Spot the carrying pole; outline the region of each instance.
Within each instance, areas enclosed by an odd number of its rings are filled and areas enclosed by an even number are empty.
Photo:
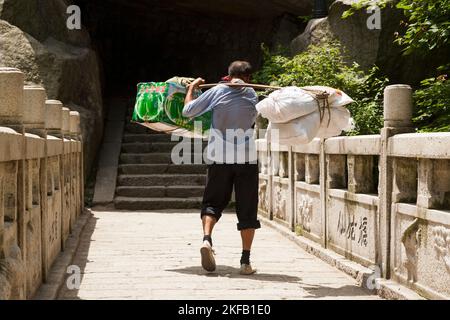
[[[229,83],[225,82],[223,83],[204,84],[199,86],[200,89],[208,89],[216,86],[220,84],[222,84],[226,85],[230,87],[238,87],[236,88],[248,87],[252,88],[256,90],[268,90],[266,89],[278,90],[282,88],[282,87],[257,84],[239,83]]]

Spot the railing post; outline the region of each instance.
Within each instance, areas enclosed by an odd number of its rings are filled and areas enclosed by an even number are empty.
[[[23,133],[23,101],[24,79],[24,75],[20,70],[13,68],[0,68],[0,100],[1,104],[0,111],[0,122],[2,126],[9,127],[19,133]]]
[[[39,86],[30,85],[24,87],[24,110],[23,121],[24,127],[26,132],[30,133],[35,134],[43,138],[47,137],[46,136],[45,125],[45,110],[46,92],[43,87]]]
[[[83,153],[83,149],[81,132],[80,121],[80,116],[79,112],[75,111],[70,111],[70,131],[73,139],[77,141],[76,163],[77,177],[77,192],[79,192],[77,200],[77,217],[84,209],[84,184]]]
[[[325,139],[321,139],[320,145],[319,164],[320,169],[319,173],[320,193],[320,207],[322,218],[322,233],[323,237],[322,241],[322,245],[325,249],[327,247],[328,231],[327,203],[328,182],[327,181],[327,166],[325,148]]]
[[[46,246],[47,250],[44,254],[44,261],[43,268],[48,272],[56,252],[60,251],[62,242],[62,226],[61,222],[63,206],[62,201],[62,182],[61,163],[63,159],[62,120],[62,103],[57,100],[46,100],[46,106],[45,127],[47,131],[47,144],[52,144],[52,150],[57,144],[57,155],[53,149],[51,159],[47,158],[47,167],[46,178],[49,184],[46,191],[47,195],[51,197],[52,208],[49,207],[43,218],[43,234],[48,242]],[[56,157],[57,167],[54,162],[54,157]],[[55,185],[58,185],[58,191]]]
[[[288,152],[288,173],[289,183],[288,187],[289,193],[288,198],[289,204],[288,208],[289,212],[289,225],[291,229],[291,231],[295,232],[295,216],[296,212],[295,203],[295,173],[294,158],[293,147],[289,145]]]
[[[61,102],[57,100],[46,100],[46,110],[45,127],[48,134],[60,138],[62,137],[61,128],[62,130],[62,108],[63,106]]]
[[[17,185],[14,202],[15,202],[14,215],[11,222],[17,226],[17,243],[7,248],[2,249],[4,252],[0,254],[7,258],[11,258],[15,260],[17,264],[16,270],[4,270],[10,272],[9,277],[17,280],[12,285],[11,299],[25,299],[26,283],[24,275],[17,275],[17,273],[22,273],[26,256],[26,239],[25,216],[26,212],[25,201],[25,147],[24,141],[25,141],[23,121],[23,107],[24,75],[20,70],[13,68],[0,68],[0,124],[16,131],[17,133],[22,134],[20,148],[21,159],[17,161],[17,177],[16,181]]]
[[[44,88],[40,86],[24,86],[24,109],[23,124],[26,133],[35,135],[41,138],[25,136],[25,148],[27,153],[25,170],[27,174],[25,176],[28,185],[27,198],[26,240],[27,252],[26,264],[27,282],[27,298],[31,298],[44,278],[45,271],[43,267],[45,237],[42,231],[43,224],[42,218],[47,209],[47,181],[46,176],[47,164],[46,157],[47,153],[45,139],[46,139],[45,120],[45,110],[46,92]],[[37,145],[39,149],[35,149]]]
[[[407,85],[393,85],[387,87],[384,92],[384,126],[381,132],[381,151],[379,165],[380,178],[379,181],[379,229],[377,243],[377,262],[381,269],[383,277],[390,278],[391,242],[391,228],[392,202],[393,180],[393,162],[388,153],[389,151],[388,146],[389,138],[397,134],[410,132],[414,131],[412,124],[412,88]]]
[[[71,231],[71,200],[70,187],[71,183],[70,178],[70,164],[71,152],[70,129],[70,110],[63,106],[62,111],[62,129],[63,151],[61,163],[61,179],[62,201],[62,239],[62,249],[65,250],[65,243]]]

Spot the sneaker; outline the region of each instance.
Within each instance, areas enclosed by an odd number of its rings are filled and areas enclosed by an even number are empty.
[[[205,240],[200,250],[201,256],[201,262],[202,266],[206,271],[211,272],[215,271],[216,267],[216,265],[214,255],[215,254],[209,242]]]
[[[258,271],[249,264],[242,264],[240,270],[240,274],[243,275],[251,275],[257,272]]]

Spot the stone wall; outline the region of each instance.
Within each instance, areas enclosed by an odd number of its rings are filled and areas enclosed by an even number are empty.
[[[413,131],[411,123],[411,87],[399,85],[388,87],[385,92],[385,125],[381,135],[333,138],[325,140],[314,140],[311,144],[291,147],[270,143],[266,140],[258,140],[258,150],[260,165],[260,213],[288,227],[298,234],[368,268],[379,267],[384,278],[392,279],[410,287],[424,297],[450,299],[450,133],[426,134],[407,133]]]
[[[83,210],[83,145],[80,127],[80,114],[64,107],[60,101],[48,100],[45,89],[38,86],[24,86],[25,75],[17,69],[9,68],[0,68],[0,299],[31,299],[41,284],[46,281],[50,267],[62,249],[79,215]]]

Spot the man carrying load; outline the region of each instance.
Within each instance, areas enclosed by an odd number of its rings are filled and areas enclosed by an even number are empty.
[[[237,228],[241,233],[243,251],[240,262],[241,266],[240,273],[244,275],[251,275],[257,271],[250,264],[250,253],[256,229],[261,227],[260,223],[257,218],[258,198],[258,170],[256,148],[253,138],[253,129],[257,115],[257,111],[255,107],[258,102],[258,98],[253,88],[230,87],[225,84],[220,84],[209,90],[195,100],[194,93],[205,80],[198,78],[189,86],[185,101],[183,116],[193,118],[200,116],[207,112],[212,111],[212,121],[208,145],[208,160],[212,162],[208,165],[207,182],[203,198],[201,213],[204,235],[201,251],[201,260],[203,268],[210,272],[215,270],[216,266],[212,244],[212,232],[215,225],[220,219],[223,211],[229,204],[234,186],[236,202],[236,211],[238,219]],[[229,68],[229,75],[232,83],[246,83],[250,81],[252,70],[251,65],[245,61],[234,61]]]

